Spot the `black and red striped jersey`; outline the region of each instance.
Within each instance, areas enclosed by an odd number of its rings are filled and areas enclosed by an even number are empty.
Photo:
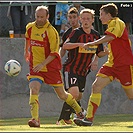
[[[103,51],[103,45],[101,44],[97,46],[90,46],[87,50],[83,48],[79,47],[69,50],[68,49],[68,54],[67,59],[66,59],[64,64],[63,65],[63,69],[64,71],[73,72],[75,74],[82,75],[80,76],[85,76],[89,73],[90,69],[90,64],[95,53],[97,54],[101,51]],[[69,29],[64,35],[65,38],[69,37],[71,43],[84,43],[91,42],[100,38],[100,34],[95,30],[91,29],[91,30],[90,34],[85,33],[81,26],[80,28],[77,28],[72,31],[72,29]]]
[[[64,33],[62,37],[62,43],[60,45],[61,48],[63,45],[63,44],[69,36],[72,31],[72,27],[70,28],[64,32]]]

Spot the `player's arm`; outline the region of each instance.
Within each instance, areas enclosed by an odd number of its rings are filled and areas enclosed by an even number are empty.
[[[59,53],[61,58],[63,58],[64,54],[65,56],[66,50],[61,47],[60,46]]]
[[[67,39],[64,43],[63,45],[63,49],[67,50],[76,48],[80,46],[80,45],[84,43],[73,43],[69,42],[70,40],[68,37]]]
[[[61,42],[63,43],[60,44],[59,53],[60,57],[63,58],[64,54],[65,56],[66,51],[67,50],[63,49],[63,46],[65,38],[64,35],[66,34],[63,34]]]
[[[30,53],[29,52],[30,40],[28,39],[26,39],[24,49],[24,56],[27,63],[29,60]]]
[[[34,73],[35,72],[38,72],[45,66],[55,59],[57,57],[54,55],[49,55],[44,61],[33,68]]]
[[[109,54],[109,51],[107,47],[105,45],[104,47],[104,51],[100,51],[98,54],[98,56],[99,58],[105,56]]]
[[[114,38],[113,36],[109,35],[105,35],[99,39],[92,42],[85,43],[83,46],[84,48],[88,48],[90,44],[91,45],[97,45],[108,42],[112,41]]]
[[[98,69],[98,56],[95,54],[92,61],[90,65],[91,65],[91,70],[93,70],[93,71]]]

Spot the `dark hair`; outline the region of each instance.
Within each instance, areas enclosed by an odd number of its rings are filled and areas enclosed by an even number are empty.
[[[116,5],[113,3],[108,3],[110,4],[103,5],[100,9],[100,10],[104,10],[104,12],[109,13],[110,13],[112,17],[116,17],[118,13],[118,9]]]
[[[76,7],[73,7],[69,9],[68,14],[73,14],[73,13],[78,15],[79,17],[79,13]]]

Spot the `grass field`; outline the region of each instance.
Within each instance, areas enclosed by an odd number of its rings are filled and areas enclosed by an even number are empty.
[[[59,125],[61,126],[54,124],[56,123],[57,117],[50,117],[42,118],[40,119],[41,123],[41,127],[39,128],[30,128],[27,124],[27,120],[28,122],[29,118],[24,118],[6,119],[0,119],[0,132],[9,132],[7,131],[14,132],[51,132],[95,132],[93,131],[98,132],[133,132],[133,115],[129,114],[121,114],[117,115],[96,115],[95,117],[93,126],[89,127],[80,127],[73,124],[74,125]]]

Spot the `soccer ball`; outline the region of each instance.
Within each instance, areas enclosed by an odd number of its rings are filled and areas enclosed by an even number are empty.
[[[6,63],[4,67],[5,70],[7,75],[12,76],[13,76],[13,77],[18,75],[21,71],[21,66],[19,62],[15,60],[10,60],[7,62]]]

